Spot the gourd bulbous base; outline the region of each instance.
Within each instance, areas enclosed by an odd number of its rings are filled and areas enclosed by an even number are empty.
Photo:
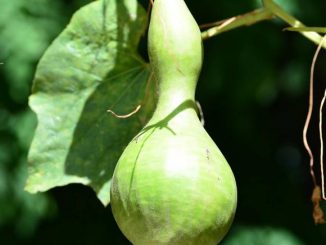
[[[112,181],[111,194],[111,204],[114,216],[120,228],[127,238],[135,245],[215,245],[222,239],[227,232],[232,222],[235,212],[237,199],[235,179],[229,166],[222,154],[201,125],[193,108],[187,106],[187,102],[176,111],[175,116],[168,116],[160,120],[154,117],[133,141],[127,146],[116,167]]]

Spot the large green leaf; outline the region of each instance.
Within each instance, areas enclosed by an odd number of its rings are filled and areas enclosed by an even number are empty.
[[[94,2],[79,10],[73,17],[70,23],[48,49],[42,58],[37,69],[34,82],[33,93],[30,98],[30,106],[36,112],[38,119],[38,124],[34,139],[29,153],[29,175],[25,189],[31,192],[45,191],[53,187],[65,185],[72,183],[80,183],[91,186],[96,192],[99,198],[104,205],[109,204],[110,182],[116,163],[124,148],[149,119],[154,107],[154,83],[149,81],[150,73],[148,65],[140,57],[137,53],[138,43],[146,25],[146,15],[143,9],[138,5],[136,0],[109,0]],[[120,114],[127,114],[140,104],[142,108],[137,114],[127,119],[117,119],[106,110],[111,109]]]

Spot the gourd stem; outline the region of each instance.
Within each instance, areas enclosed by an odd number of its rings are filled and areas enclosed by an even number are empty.
[[[202,36],[203,40],[210,38],[219,34],[242,26],[246,26],[250,25],[276,17],[280,18],[291,26],[290,31],[298,31],[302,35],[311,41],[318,45],[322,41],[322,36],[314,31],[319,30],[325,31],[325,28],[320,27],[316,28],[310,28],[306,26],[294,17],[289,14],[278,5],[271,0],[263,0],[264,8],[262,8],[249,12],[245,14],[236,16],[228,19],[222,22],[216,22],[216,25],[212,27],[207,30],[202,32]],[[326,50],[326,42],[321,46]],[[301,30],[300,28],[305,28]],[[298,28],[297,30],[294,28]]]

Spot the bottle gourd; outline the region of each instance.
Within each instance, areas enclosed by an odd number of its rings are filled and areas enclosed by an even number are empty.
[[[194,99],[197,81],[202,65],[202,40],[199,28],[183,0],[154,0],[149,30],[148,41],[151,66],[159,86],[159,96],[157,106],[152,117],[145,127],[128,145],[118,161],[112,180],[111,191],[111,206],[114,217],[125,236],[135,245],[214,245],[220,242],[230,227],[235,213],[237,198],[236,183],[232,172],[227,162],[215,144],[202,126],[197,114]]]

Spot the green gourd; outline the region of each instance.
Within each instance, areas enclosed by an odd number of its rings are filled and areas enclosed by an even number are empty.
[[[111,205],[114,217],[125,236],[135,245],[214,245],[220,242],[230,227],[235,213],[237,198],[236,183],[232,172],[227,162],[215,144],[206,132],[197,116],[194,98],[196,86],[202,63],[202,43],[200,30],[183,0],[155,0],[152,11],[148,37],[150,61],[155,77],[159,85],[159,96],[157,106],[151,119],[144,128],[128,145],[119,160],[113,175],[111,190]]]

